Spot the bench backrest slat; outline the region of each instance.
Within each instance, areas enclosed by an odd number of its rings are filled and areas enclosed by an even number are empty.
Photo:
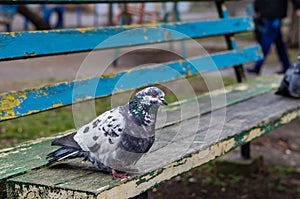
[[[73,103],[95,98],[102,97],[117,93],[121,91],[133,89],[153,84],[159,82],[161,83],[195,74],[233,66],[256,60],[261,58],[258,45],[237,51],[235,50],[214,54],[210,56],[205,56],[193,58],[188,61],[181,60],[159,65],[152,67],[132,70],[127,72],[122,72],[118,73],[113,76],[104,76],[70,82],[61,83],[50,86],[46,86],[42,87],[15,92],[4,93],[0,94],[0,121],[16,118],[46,110],[60,107],[72,104]]]
[[[103,49],[156,43],[186,39],[212,36],[243,32],[253,30],[253,24],[251,18],[247,17],[237,17],[239,18],[220,19],[208,21],[185,22],[179,23],[154,24],[139,26],[121,26],[113,27],[91,28],[72,29],[66,30],[38,31],[20,32],[4,33],[0,33],[1,46],[0,51],[0,60],[23,58],[29,58],[37,56],[41,56],[88,51],[96,49]],[[134,28],[140,28],[133,31],[131,30]],[[118,36],[114,37],[115,34],[119,34]],[[121,33],[123,37],[119,37]]]

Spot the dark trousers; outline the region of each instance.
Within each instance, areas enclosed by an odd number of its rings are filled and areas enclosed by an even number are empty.
[[[290,65],[290,62],[288,56],[286,47],[282,37],[281,28],[281,20],[279,19],[269,20],[271,19],[266,19],[260,44],[262,48],[264,59],[260,60],[256,62],[255,66],[257,70],[260,70],[268,54],[273,43],[275,43],[278,56],[282,64],[282,68],[285,72],[286,71]]]

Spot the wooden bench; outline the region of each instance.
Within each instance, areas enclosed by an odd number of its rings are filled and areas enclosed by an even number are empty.
[[[62,162],[51,167],[47,166],[46,154],[58,148],[50,146],[51,140],[68,132],[55,136],[28,142],[18,146],[0,151],[0,182],[1,198],[127,198],[136,196],[159,184],[180,174],[202,165],[240,146],[244,146],[242,152],[245,158],[249,157],[248,143],[282,125],[289,123],[300,116],[300,103],[296,100],[274,95],[274,90],[279,86],[282,76],[265,76],[245,81],[242,64],[255,61],[261,58],[260,50],[257,45],[239,48],[234,39],[234,34],[253,30],[253,21],[248,17],[242,17],[230,18],[224,1],[211,1],[215,4],[220,18],[206,21],[199,21],[131,26],[126,26],[43,31],[0,33],[1,42],[0,57],[2,61],[87,51],[160,43],[187,39],[186,35],[192,39],[224,35],[228,49],[221,52],[214,53],[209,56],[201,55],[189,58],[121,72],[114,74],[101,76],[10,92],[0,94],[0,122],[26,116],[89,100],[139,88],[145,86],[160,84],[173,80],[186,78],[197,74],[231,67],[235,70],[238,83],[226,87],[222,89],[212,90],[208,93],[171,104],[159,115],[158,121],[167,120],[157,125],[157,136],[155,144],[147,157],[143,159],[138,164],[151,169],[144,173],[124,179],[116,179],[111,176],[97,171],[93,165],[77,160]],[[43,0],[4,0],[3,3],[47,3]],[[114,42],[104,42],[120,32],[127,36]],[[77,0],[52,0],[51,3],[83,3],[83,1]],[[113,1],[89,0],[84,3],[109,2],[136,2],[133,0]],[[172,161],[161,165],[156,162],[167,159]],[[134,34],[125,34],[129,30],[134,30]],[[120,83],[121,77],[126,77],[126,81]],[[160,155],[156,153],[161,150]]]

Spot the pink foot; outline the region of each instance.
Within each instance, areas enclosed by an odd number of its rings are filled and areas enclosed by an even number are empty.
[[[119,173],[113,169],[112,168],[112,173],[113,177],[119,178],[123,179],[126,178],[126,174],[120,173]]]

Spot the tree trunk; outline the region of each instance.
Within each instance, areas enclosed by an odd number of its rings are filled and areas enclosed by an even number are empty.
[[[299,17],[297,16],[295,11],[293,11],[291,15],[291,22],[288,29],[289,30],[287,36],[287,46],[290,48],[299,48],[299,33],[300,35],[299,26],[300,24]]]
[[[19,13],[29,20],[34,25],[37,30],[49,30],[50,28],[49,24],[41,17],[23,5],[19,5],[18,8],[18,13]]]

